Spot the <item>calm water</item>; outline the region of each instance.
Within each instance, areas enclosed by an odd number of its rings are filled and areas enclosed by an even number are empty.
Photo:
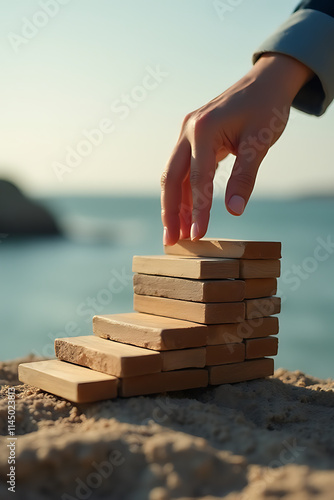
[[[26,241],[3,240],[0,246],[0,263],[1,275],[0,306],[2,338],[0,360],[23,356],[31,352],[49,356],[53,355],[53,338],[60,336],[91,334],[91,318],[96,313],[114,313],[132,311],[131,259],[134,254],[158,254],[162,252],[159,200],[154,198],[53,198],[42,201],[52,209],[69,237]],[[334,241],[333,219],[334,211],[334,200],[252,201],[245,215],[236,219],[225,212],[222,200],[217,199],[214,205],[208,235],[232,238],[262,240],[281,240],[283,245],[282,276],[280,280],[280,294],[283,298],[283,306],[280,318],[280,346],[276,364],[293,370],[298,369],[319,377],[334,377],[334,334],[333,330],[334,308],[334,250],[328,242]]]

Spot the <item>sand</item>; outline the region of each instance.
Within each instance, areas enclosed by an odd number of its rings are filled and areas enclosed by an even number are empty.
[[[185,499],[270,500],[283,498],[289,500],[334,499],[334,380],[319,380],[299,372],[289,372],[281,368],[269,379],[154,396],[112,400],[92,404],[76,405],[26,385],[19,384],[16,376],[18,363],[32,358],[0,364],[1,396],[0,405],[0,472],[1,478],[0,499],[12,498],[26,500],[55,499],[152,500]],[[6,484],[8,469],[7,404],[8,385],[16,387],[16,494],[8,492]]]

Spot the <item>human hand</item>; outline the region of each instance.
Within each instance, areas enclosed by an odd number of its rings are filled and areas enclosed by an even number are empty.
[[[242,214],[252,192],[259,167],[269,149],[281,135],[287,123],[292,102],[297,93],[313,74],[311,70],[298,61],[288,56],[268,53],[263,55],[245,76],[222,94],[185,117],[177,143],[162,176],[161,208],[164,231],[163,241],[165,245],[174,245],[179,239],[190,238],[196,240],[204,236],[207,230],[212,202],[213,180],[218,163],[230,153],[237,156],[226,188],[225,201],[227,210],[234,215]]]

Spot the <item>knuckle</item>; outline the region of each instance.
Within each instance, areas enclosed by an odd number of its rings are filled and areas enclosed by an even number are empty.
[[[251,189],[254,187],[255,181],[255,175],[252,174],[247,172],[243,172],[236,175],[238,183],[241,188]]]
[[[202,214],[202,210],[198,209],[200,208],[194,207],[192,211],[192,218],[195,220],[199,219],[199,218]]]
[[[169,169],[165,169],[162,174],[160,180],[161,188],[164,189],[172,182],[173,178],[173,177],[170,170]]]
[[[204,184],[205,180],[205,175],[199,170],[192,169],[190,173],[190,183],[192,187],[196,187],[196,186]]]
[[[184,118],[182,122],[182,128],[185,128],[188,123],[191,119],[193,115],[193,112],[191,112],[187,114]]]
[[[167,179],[167,171],[164,171],[161,176],[160,181],[161,188],[164,189],[166,185]]]
[[[193,119],[193,135],[195,140],[202,139],[203,135],[207,133],[212,123],[212,115],[211,113],[206,111],[204,113],[203,111],[196,114]]]
[[[162,208],[161,211],[161,218],[163,221],[172,220],[175,222],[175,220],[178,220],[179,215],[179,211],[178,206],[174,206],[176,207],[171,207],[167,209],[166,208]]]

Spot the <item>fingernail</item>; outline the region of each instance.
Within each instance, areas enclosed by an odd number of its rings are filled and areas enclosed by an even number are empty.
[[[168,228],[166,227],[164,227],[163,238],[163,245],[167,245],[169,235]]]
[[[198,238],[199,232],[199,230],[197,222],[193,222],[195,223],[192,223],[190,236],[191,238],[191,240],[196,240],[194,239]]]
[[[245,206],[245,201],[241,196],[237,195],[233,195],[230,199],[228,203],[228,206],[231,211],[237,215],[241,215],[243,213]]]

